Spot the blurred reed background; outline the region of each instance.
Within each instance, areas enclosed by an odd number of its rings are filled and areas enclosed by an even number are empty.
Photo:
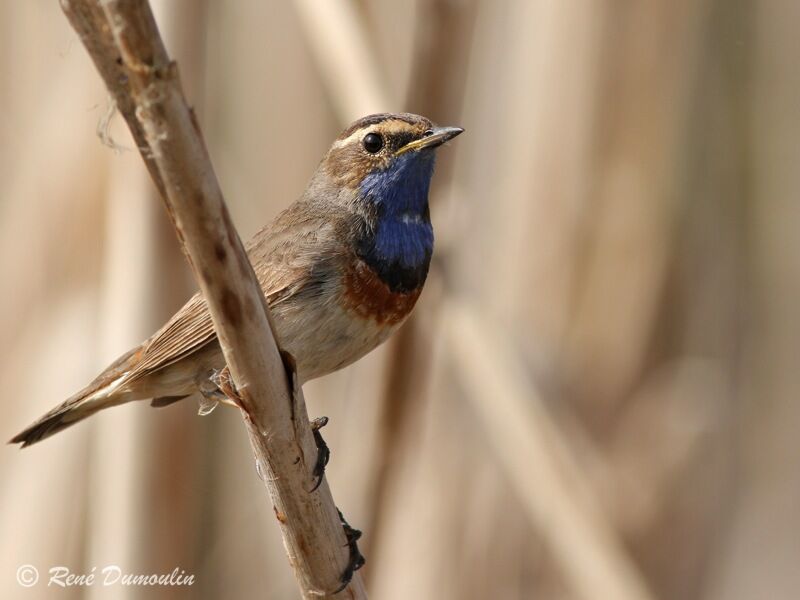
[[[391,342],[351,368],[306,386],[309,412],[333,419],[324,434],[334,453],[328,472],[335,498],[352,524],[364,529],[365,576],[373,599],[796,599],[800,584],[800,404],[798,400],[800,269],[800,71],[796,66],[800,4],[794,1],[674,0],[559,2],[554,0],[272,1],[159,0],[153,4],[170,52],[179,62],[188,96],[195,104],[234,219],[244,239],[299,195],[330,142],[349,121],[368,112],[408,110],[468,130],[441,153],[431,204],[438,244],[431,278],[412,319]],[[7,438],[81,386],[118,354],[144,339],[181,305],[195,287],[167,220],[120,118],[103,128],[108,102],[102,83],[55,1],[0,2],[0,379],[4,387],[2,434]],[[190,401],[157,411],[142,403],[115,408],[22,453],[7,445],[0,452],[0,598],[296,598],[296,588],[238,413],[223,408],[201,419]],[[178,566],[197,578],[191,588],[19,587],[14,573],[27,562],[43,571],[60,564],[80,573],[114,563],[131,573],[169,572]]]

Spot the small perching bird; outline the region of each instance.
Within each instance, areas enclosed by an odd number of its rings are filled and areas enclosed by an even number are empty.
[[[437,127],[424,117],[406,113],[370,115],[355,122],[339,136],[321,162],[303,195],[246,245],[247,252],[268,302],[279,347],[294,358],[300,383],[346,367],[385,341],[408,316],[419,296],[427,275],[433,248],[433,231],[429,215],[428,196],[436,148],[464,131],[457,127]],[[154,406],[163,406],[198,392],[213,403],[225,397],[218,385],[219,374],[226,366],[204,298],[197,293],[159,331],[142,344],[120,357],[90,384],[10,440],[25,447],[43,439],[100,410],[134,400],[151,399]]]

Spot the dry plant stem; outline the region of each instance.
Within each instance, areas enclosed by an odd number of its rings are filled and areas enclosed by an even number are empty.
[[[366,114],[391,110],[393,104],[388,96],[378,64],[365,34],[365,27],[355,3],[351,0],[327,0],[323,3],[312,0],[294,0],[301,24],[306,32],[305,38],[317,62],[340,116],[347,122]]]
[[[627,555],[618,537],[601,511],[599,503],[581,474],[558,425],[553,422],[539,394],[529,383],[525,369],[514,352],[474,307],[451,300],[445,303],[443,313],[448,315],[447,340],[449,354],[458,373],[463,379],[470,400],[487,432],[491,445],[511,484],[516,490],[534,524],[546,538],[569,583],[582,598],[613,598],[617,600],[653,600],[653,596],[637,567]]]
[[[62,0],[62,8],[92,57],[129,126],[173,220],[209,309],[228,365],[241,398],[241,408],[255,456],[263,470],[288,553],[304,598],[316,598],[336,591],[349,561],[348,544],[326,481],[312,494],[312,473],[317,454],[301,391],[287,386],[286,373],[271,332],[268,307],[227,210],[194,116],[184,97],[175,63],[168,58],[147,0]],[[357,573],[340,597],[367,598]]]

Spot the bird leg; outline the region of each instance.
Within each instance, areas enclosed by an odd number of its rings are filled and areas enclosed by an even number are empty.
[[[349,561],[340,578],[341,586],[333,594],[339,593],[347,587],[355,572],[365,564],[365,559],[358,549],[357,543],[363,532],[353,528],[348,524],[340,510],[336,509],[344,531],[349,551]],[[325,415],[311,420],[310,425],[318,452],[317,459],[313,471],[315,483],[309,493],[315,491],[322,483],[324,476],[325,468],[329,461],[330,455],[330,450],[320,432],[321,428],[328,424],[329,420]],[[300,383],[297,373],[296,362],[289,352],[280,351],[280,354],[283,362],[287,377],[291,384],[292,406],[292,419],[295,419],[296,405],[300,391]]]
[[[210,376],[201,380],[198,385],[198,389],[205,400],[210,403],[220,403],[236,407],[242,409],[241,399],[236,389],[229,370],[226,366],[220,370],[215,369],[211,371]]]
[[[329,419],[324,416],[312,420],[310,424],[318,452],[314,468],[312,472],[315,482],[309,492],[310,493],[314,492],[321,484],[324,477],[325,468],[329,461],[330,457],[330,451],[319,430],[328,423]],[[300,390],[300,382],[298,377],[296,361],[292,355],[285,351],[281,350],[280,354],[287,377],[290,383],[292,400],[292,419],[296,426],[295,415],[296,417],[296,407]]]
[[[309,493],[315,491],[321,484],[324,477],[325,470],[330,458],[330,450],[319,430],[326,425],[329,421],[328,417],[323,416],[312,420],[310,424],[318,452],[317,459],[313,471],[313,475],[315,479],[315,483]]]
[[[341,511],[337,508],[338,514],[345,533],[349,550],[349,561],[347,566],[341,576],[341,586],[333,593],[336,594],[344,590],[351,580],[354,573],[367,563],[364,557],[360,552],[357,543],[361,536],[362,532],[350,526],[344,517]]]
[[[213,370],[210,380],[216,385],[218,389],[227,400],[222,402],[242,408],[241,398],[237,391],[228,367],[227,365],[220,370]]]

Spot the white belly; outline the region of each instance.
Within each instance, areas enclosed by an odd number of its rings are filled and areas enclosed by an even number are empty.
[[[363,318],[343,307],[336,301],[316,302],[300,310],[293,306],[277,306],[273,314],[280,346],[297,360],[299,379],[303,382],[328,374],[353,363],[382,343],[398,328],[400,324],[379,324],[373,320]]]

